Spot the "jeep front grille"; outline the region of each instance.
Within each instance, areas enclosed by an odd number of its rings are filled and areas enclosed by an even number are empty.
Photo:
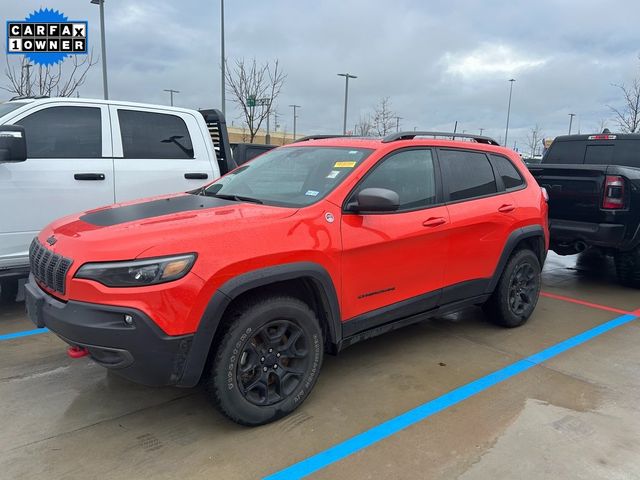
[[[34,238],[29,249],[29,255],[30,269],[35,278],[50,289],[61,294],[65,294],[66,276],[73,260],[68,259],[49,250],[38,242],[37,238]]]

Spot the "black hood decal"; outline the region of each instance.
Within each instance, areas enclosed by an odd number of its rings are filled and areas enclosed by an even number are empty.
[[[188,194],[186,195],[157,200],[119,207],[110,208],[91,213],[85,214],[79,219],[93,225],[106,227],[143,219],[162,216],[181,212],[198,210],[233,205],[236,203],[232,201],[213,197],[209,197],[198,195]]]

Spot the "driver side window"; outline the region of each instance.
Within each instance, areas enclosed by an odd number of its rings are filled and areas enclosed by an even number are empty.
[[[399,195],[400,204],[397,211],[403,211],[423,208],[436,204],[436,188],[433,158],[431,150],[427,149],[410,149],[393,154],[374,167],[373,171],[367,176],[352,195],[350,201],[354,201],[360,191],[367,188],[382,188],[394,191]]]

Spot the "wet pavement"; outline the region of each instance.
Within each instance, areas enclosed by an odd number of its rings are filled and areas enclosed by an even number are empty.
[[[591,254],[578,257],[559,257],[551,253],[542,276],[544,293],[533,316],[523,328],[502,329],[487,323],[478,308],[415,325],[353,346],[336,357],[327,356],[315,391],[293,415],[273,424],[257,428],[238,427],[216,412],[200,389],[147,388],[122,380],[86,359],[72,360],[66,356],[64,343],[49,333],[0,342],[0,478],[108,479],[167,478],[236,479],[265,477],[336,445],[387,420],[540,351],[620,316],[621,312],[640,310],[640,292],[615,284],[610,259]],[[503,479],[640,479],[640,350],[640,322],[631,321],[532,367],[334,463],[330,463],[309,477],[320,479]],[[23,314],[23,303],[0,308],[0,335],[34,329]]]

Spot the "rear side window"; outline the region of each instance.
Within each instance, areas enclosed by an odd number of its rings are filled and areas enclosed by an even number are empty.
[[[436,203],[436,184],[434,166],[431,150],[423,149],[411,149],[392,154],[375,167],[373,171],[369,174],[356,190],[349,201],[353,201],[359,192],[366,188],[385,188],[398,193],[400,203],[399,210],[407,210],[430,206]]]
[[[449,188],[449,197],[451,201],[456,201],[489,195],[497,193],[497,188],[494,173],[491,165],[488,159],[484,153],[455,150],[439,150],[438,154],[442,170]]]
[[[188,159],[194,157],[193,145],[185,122],[176,115],[128,110],[118,110],[118,115],[121,133],[124,158],[137,159]]]
[[[27,153],[30,158],[98,158],[102,156],[102,144],[101,113],[100,108],[92,107],[61,106],[44,109],[27,116],[16,123],[24,127],[27,145]]]
[[[514,189],[524,185],[524,181],[517,169],[507,158],[497,155],[490,155],[493,163],[497,171],[496,173],[501,177],[505,190]]]

